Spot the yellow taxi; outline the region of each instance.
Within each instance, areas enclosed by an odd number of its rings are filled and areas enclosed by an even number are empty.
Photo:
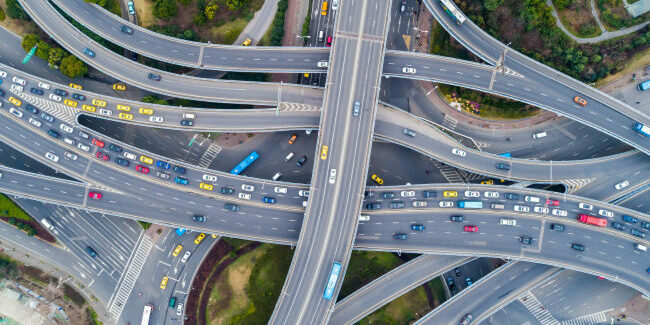
[[[153,164],[153,159],[149,157],[145,156],[140,156],[140,161],[147,164]]]
[[[22,104],[22,102],[21,101],[17,99],[12,96],[8,98],[8,101],[12,104],[16,106],[21,106]]]
[[[214,234],[211,234],[212,238],[217,238],[218,236]]]
[[[64,102],[65,105],[72,107],[77,107],[78,105],[79,104],[75,101],[67,99],[65,99]]]
[[[456,191],[444,191],[443,194],[444,197],[456,197],[458,196],[458,192]]]
[[[169,279],[168,276],[164,276],[161,281],[160,288],[164,290],[166,287]]]
[[[196,238],[194,241],[194,243],[198,245],[199,244],[200,244],[205,237],[206,236],[205,233],[200,233]]]
[[[82,109],[86,111],[93,112],[97,111],[95,110],[97,109],[93,106],[84,104],[83,106],[82,104]]]
[[[74,89],[81,90],[83,89],[82,86],[74,83],[70,83],[69,86],[70,87]]]
[[[153,114],[153,110],[149,108],[146,108],[142,107],[140,108],[139,109],[139,113],[145,115],[151,115]]]
[[[250,46],[250,45],[252,41],[250,38],[247,38],[242,44],[242,46]]]
[[[307,78],[309,78],[310,74],[308,73],[304,73],[304,77]]]
[[[329,146],[323,145],[321,149],[321,160],[326,160],[328,155],[328,147]]]
[[[126,86],[123,84],[115,84],[112,86],[113,90],[119,90],[123,91],[126,90]]]
[[[487,180],[485,181],[481,181],[481,184],[490,185],[494,184],[494,181],[492,180]]]
[[[384,180],[379,177],[375,174],[372,174],[371,179],[376,182],[376,183],[380,185],[383,184]]]
[[[200,188],[204,190],[211,191],[213,190],[213,185],[204,183],[200,183]]]
[[[106,105],[106,101],[101,100],[97,99],[93,99],[92,102],[92,104],[100,107],[105,107]]]
[[[117,110],[129,112],[131,109],[131,107],[126,105],[121,105],[119,104],[116,106]]]
[[[172,254],[174,257],[178,256],[180,252],[181,252],[183,247],[179,244],[174,250]]]
[[[133,119],[133,115],[132,114],[124,113],[119,113],[118,117],[122,119],[131,120]]]

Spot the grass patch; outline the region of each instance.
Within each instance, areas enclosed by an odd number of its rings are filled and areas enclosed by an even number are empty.
[[[63,286],[64,296],[69,297],[70,301],[80,307],[84,305],[86,301],[85,298],[72,287],[66,283],[64,283]]]
[[[219,26],[213,26],[207,29],[206,33],[212,43],[219,44],[233,44],[237,39],[241,33],[248,23],[247,19],[239,18]]]
[[[646,13],[637,17],[633,17],[628,14],[624,7],[624,4],[622,0],[596,0],[596,5],[601,21],[607,30],[614,31],[636,25],[644,22],[650,19],[650,12],[646,12]]]
[[[86,309],[88,316],[92,323],[90,324],[95,325],[102,325],[104,324],[100,321],[98,316],[94,309],[87,307]]]
[[[22,220],[28,221],[33,220],[28,214],[17,205],[13,201],[3,194],[0,194],[0,216],[11,218],[12,217],[17,219]]]
[[[575,36],[583,38],[594,37],[601,34],[600,28],[598,27],[597,22],[591,13],[591,8],[589,0],[574,0],[567,6],[564,5],[565,0],[553,0],[553,2],[561,22],[567,30]]]
[[[251,241],[235,238],[227,237],[223,237],[220,239],[224,241],[227,243],[231,246],[232,246],[235,251],[242,247],[251,243]]]
[[[440,277],[437,277],[432,280],[426,283],[426,284],[432,291],[434,298],[434,302],[435,306],[437,306],[445,302],[446,300],[446,295],[443,282],[442,281]]]
[[[375,311],[358,322],[358,324],[409,324],[419,318],[430,310],[425,290],[422,286],[419,286],[407,293]]]
[[[341,300],[355,291],[382,275],[404,263],[398,257],[391,253],[366,251],[353,251],[349,262],[343,283],[337,300]]]
[[[150,228],[152,224],[148,222],[140,221],[136,221],[144,228],[142,229],[146,230]]]

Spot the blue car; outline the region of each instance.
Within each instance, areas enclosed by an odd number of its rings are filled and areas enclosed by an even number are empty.
[[[128,167],[130,163],[128,160],[118,157],[116,157],[115,162],[118,164]]]
[[[180,174],[186,174],[186,169],[180,166],[174,166],[173,171]]]
[[[622,215],[622,220],[628,222],[633,223],[637,223],[638,221],[638,219],[634,217],[627,215]]]
[[[30,104],[27,104],[26,106],[26,110],[27,110],[31,113],[35,115],[37,115],[39,112],[39,110],[34,106]]]
[[[271,197],[263,197],[262,200],[265,203],[273,204],[276,203],[276,199]]]
[[[133,1],[128,1],[127,5],[129,13],[132,15],[135,15],[135,12],[134,5]]]
[[[95,52],[91,50],[88,48],[84,48],[84,52],[87,56],[92,57],[94,58],[95,56]]]
[[[189,181],[185,178],[181,177],[176,177],[175,180],[175,182],[180,184],[187,185],[188,185]]]
[[[166,162],[162,161],[157,161],[156,164],[156,166],[162,169],[168,170],[170,168],[170,164]]]
[[[45,93],[40,89],[36,88],[32,87],[31,89],[30,87],[30,92],[37,95],[42,95]]]
[[[418,231],[424,231],[425,227],[425,226],[418,224],[415,224],[411,225],[411,230]]]

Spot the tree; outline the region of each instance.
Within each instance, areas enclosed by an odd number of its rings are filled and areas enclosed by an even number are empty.
[[[249,4],[250,0],[227,0],[226,3],[226,4],[230,10],[236,10],[240,8]]]
[[[205,17],[209,20],[210,20],[214,19],[217,9],[218,11],[218,6],[216,2],[216,0],[210,0],[206,6],[205,5],[204,13]]]
[[[19,3],[18,0],[6,0],[5,4],[6,4],[7,15],[11,18],[15,19],[19,19],[29,21],[31,21],[31,19],[28,14],[27,14]]]
[[[489,11],[493,11],[503,4],[504,0],[486,0],[484,4],[485,9]]]
[[[41,41],[38,42],[38,46],[35,54],[40,58],[44,59],[48,59],[50,50],[51,49],[49,45],[45,42],[41,40]]]
[[[60,48],[52,48],[49,53],[48,62],[49,67],[53,69],[59,68],[58,67],[65,54],[64,50]]]
[[[63,74],[71,78],[76,78],[74,77],[82,76],[87,73],[87,68],[84,62],[81,61],[71,54],[62,59],[60,64],[59,69]]]
[[[155,0],[153,11],[153,15],[159,18],[166,19],[176,16],[178,8],[177,4],[175,0]]]
[[[86,2],[90,3],[94,3],[100,6],[105,7],[107,3],[107,1],[105,0],[83,0]]]
[[[33,46],[37,44],[41,40],[39,36],[34,34],[26,34],[23,38],[21,45],[25,52],[29,52]]]

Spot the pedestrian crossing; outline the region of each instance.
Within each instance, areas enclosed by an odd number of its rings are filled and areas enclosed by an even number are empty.
[[[590,325],[607,322],[607,317],[605,311],[599,312],[583,316],[568,320],[562,322],[561,325]]]
[[[437,161],[434,161],[434,165],[438,168],[441,173],[449,183],[465,183],[465,181],[456,168],[447,165]]]
[[[199,164],[200,167],[207,168],[211,164],[213,160],[218,154],[222,149],[222,147],[213,142],[212,142],[208,148],[204,153],[201,158]]]
[[[560,325],[560,322],[556,319],[553,316],[539,301],[530,291],[523,296],[518,299],[531,313],[542,325]]]
[[[123,275],[117,291],[113,297],[112,301],[110,301],[108,310],[109,314],[114,320],[118,320],[136,282],[152,247],[153,247],[153,243],[147,234],[143,233],[142,239],[135,250],[135,252],[126,271]]]

